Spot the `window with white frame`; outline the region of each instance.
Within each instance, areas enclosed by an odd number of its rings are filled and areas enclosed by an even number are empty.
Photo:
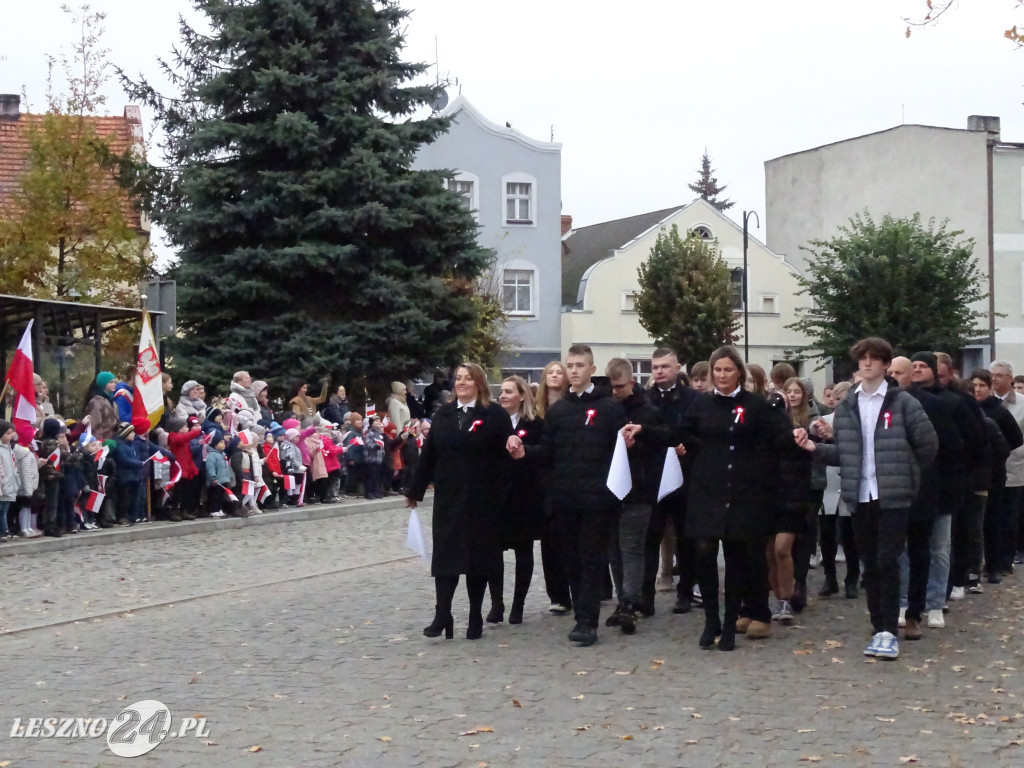
[[[510,269],[506,268],[503,272],[502,288],[503,292],[503,309],[510,314],[517,315],[533,314],[534,271],[527,269]]]
[[[779,302],[777,294],[761,294],[760,299],[760,310],[762,313],[777,314],[779,313]]]
[[[730,274],[730,289],[732,309],[735,311],[741,311],[744,309],[743,292],[743,271],[740,267],[732,270]]]
[[[636,313],[636,302],[638,298],[638,294],[634,291],[624,291],[622,294],[622,311],[625,313]]]
[[[638,359],[630,358],[629,361],[633,367],[635,380],[640,384],[640,386],[646,388],[652,376],[652,362],[651,358]]]
[[[696,226],[690,230],[690,234],[698,237],[704,240],[713,240],[714,238],[712,231],[705,225],[701,224]]]
[[[479,178],[474,174],[463,171],[458,171],[448,181],[448,188],[457,194],[460,198],[465,208],[471,212],[476,213],[479,207],[478,199],[479,191]]]
[[[528,174],[521,173],[507,174],[502,179],[503,219],[506,224],[535,226],[537,212],[537,188],[536,179]]]

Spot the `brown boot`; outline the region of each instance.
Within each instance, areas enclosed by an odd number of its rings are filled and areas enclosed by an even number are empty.
[[[747,628],[746,635],[748,638],[755,639],[760,639],[767,638],[772,636],[772,627],[770,623],[755,621],[751,621]]]
[[[748,617],[742,617],[737,620],[736,625],[736,634],[746,634],[752,622],[752,619]]]
[[[907,618],[904,633],[904,640],[919,640],[922,636],[922,631],[918,620]]]

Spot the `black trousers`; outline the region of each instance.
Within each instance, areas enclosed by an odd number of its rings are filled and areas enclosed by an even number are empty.
[[[725,602],[724,623],[725,629],[733,628],[742,611],[743,616],[766,623],[771,623],[772,615],[768,605],[769,589],[765,556],[766,538],[753,540],[721,540],[725,562]],[[695,542],[696,552],[696,573],[707,621],[716,623],[720,621],[719,606],[718,539],[700,539]]]
[[[908,521],[906,532],[906,546],[909,564],[909,572],[907,590],[907,606],[906,617],[919,622],[925,610],[931,558],[930,551],[930,540],[934,523],[934,519]]]
[[[619,512],[613,504],[603,508],[588,508],[570,507],[557,509],[556,517],[562,542],[562,549],[572,602],[577,622],[586,626],[596,627],[599,621],[600,607],[605,580],[608,576],[608,545],[614,516]]]
[[[545,518],[544,527],[540,540],[542,565],[547,595],[551,603],[561,605],[569,608],[572,604],[568,578],[566,571],[560,535],[556,519],[553,515]]]
[[[794,565],[794,578],[796,583],[805,586],[811,560],[818,545],[818,527],[817,522],[818,512],[822,505],[824,489],[812,489],[810,493],[812,498],[807,507],[806,516],[807,528],[806,532],[797,534],[794,542],[792,554]]]
[[[687,496],[685,490],[679,490],[667,496],[652,507],[645,543],[644,558],[645,562],[641,599],[645,604],[653,606],[660,558],[660,546],[668,520],[672,520],[676,537],[676,556],[679,566],[679,578],[677,584],[677,598],[689,600],[692,596],[694,585],[697,581],[696,572],[696,543],[684,535],[687,506]]]
[[[857,546],[864,563],[864,583],[870,617],[875,633],[886,631],[896,635],[898,631],[899,601],[900,597],[899,558],[906,544],[908,517],[908,509],[882,509],[877,500],[859,504],[851,519]]]

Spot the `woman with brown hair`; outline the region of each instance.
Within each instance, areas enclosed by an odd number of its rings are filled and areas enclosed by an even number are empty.
[[[548,408],[565,394],[569,387],[565,366],[559,361],[553,361],[548,363],[542,371],[540,384],[535,403],[535,409],[539,417],[544,418]]]
[[[745,386],[746,390],[762,397],[767,397],[768,391],[766,374],[764,370],[760,365],[754,364],[748,364],[747,369],[748,377]]]
[[[426,637],[453,636],[452,602],[460,575],[465,574],[470,609],[466,638],[481,638],[483,621],[481,609],[487,582],[502,573],[501,505],[497,503],[502,489],[502,473],[498,470],[507,461],[506,442],[512,431],[510,416],[500,405],[491,402],[484,369],[473,363],[463,363],[455,369],[455,399],[437,410],[417,464],[413,480],[406,493],[408,507],[415,509],[430,484],[434,484],[432,574],[435,580],[436,600],[434,621],[423,630]]]
[[[288,404],[289,409],[295,414],[298,419],[312,419],[316,414],[317,406],[326,401],[328,396],[328,377],[324,376],[320,381],[321,385],[320,395],[316,398],[310,397],[307,393],[309,384],[303,379],[297,379],[292,382]]]
[[[544,525],[543,495],[544,485],[538,481],[535,466],[530,458],[516,461],[509,457],[502,465],[502,545],[505,550],[512,549],[515,554],[515,574],[513,598],[508,620],[510,624],[518,624],[522,622],[525,599],[531,582],[534,568],[534,541],[540,538]],[[543,420],[535,415],[531,388],[522,377],[513,375],[503,380],[498,402],[509,415],[513,429],[525,445],[535,445],[540,442]],[[503,573],[499,572],[489,583],[492,607],[486,619],[489,624],[501,622],[504,614],[503,591]]]
[[[717,636],[719,650],[734,650],[741,602],[750,621],[745,633],[751,638],[768,637],[772,628],[763,550],[771,527],[778,452],[794,440],[791,430],[784,429],[763,398],[745,390],[746,370],[742,358],[732,346],[720,347],[709,360],[713,390],[696,398],[678,427],[627,426],[622,430],[627,439],[650,440],[663,449],[682,443],[689,453],[699,446],[689,477],[689,505],[684,534],[695,539],[697,551],[697,575],[705,612],[705,626],[699,641],[700,648],[712,648]],[[720,541],[725,553],[725,621],[719,613],[719,584],[717,559]]]

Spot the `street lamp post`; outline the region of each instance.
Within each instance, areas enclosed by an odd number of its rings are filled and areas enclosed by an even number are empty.
[[[760,227],[759,217],[755,211],[743,211],[743,303],[744,325],[744,362],[749,364],[749,308],[748,285],[748,221],[752,215],[756,220],[758,230]]]

